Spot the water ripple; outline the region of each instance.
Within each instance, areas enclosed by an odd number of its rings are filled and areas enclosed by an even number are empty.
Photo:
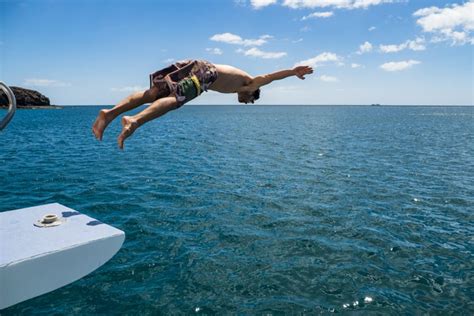
[[[62,203],[126,231],[127,238],[121,251],[108,263],[92,274],[64,288],[7,309],[1,314],[147,314],[321,314],[338,313],[363,314],[472,314],[473,281],[474,225],[474,108],[401,108],[278,106],[247,107],[229,106],[187,106],[144,126],[127,142],[125,151],[116,150],[115,138],[120,129],[120,122],[112,122],[101,144],[93,139],[89,129],[99,108],[68,108],[61,111],[18,111],[13,124],[0,135],[10,141],[0,143],[0,211],[54,202]]]

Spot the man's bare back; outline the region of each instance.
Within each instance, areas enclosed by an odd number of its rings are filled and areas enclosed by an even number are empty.
[[[223,93],[237,93],[242,86],[248,85],[251,81],[253,77],[244,71],[233,66],[227,65],[214,64],[218,72],[218,76],[216,81],[208,89]]]
[[[150,76],[152,85],[150,89],[134,93],[120,102],[113,109],[102,109],[94,122],[92,129],[93,133],[98,140],[102,140],[103,132],[112,120],[123,113],[146,103],[152,103],[145,110],[133,116],[122,116],[122,131],[117,139],[120,148],[123,149],[125,139],[131,136],[138,127],[149,121],[157,118],[172,110],[176,109],[199,95],[204,90],[208,89],[223,93],[237,93],[239,103],[252,103],[260,97],[260,87],[267,85],[271,82],[293,76],[303,79],[305,75],[313,73],[313,69],[308,66],[301,66],[253,77],[246,72],[233,66],[212,64],[206,61],[190,60],[185,62],[180,62],[158,71]],[[176,79],[176,82],[170,82],[169,79]]]

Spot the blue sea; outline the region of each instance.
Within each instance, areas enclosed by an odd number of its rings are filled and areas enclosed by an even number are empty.
[[[116,139],[121,127],[118,119],[105,131],[103,143],[96,141],[90,130],[100,107],[67,107],[61,110],[19,110],[6,130],[0,133],[0,212],[54,202],[58,202],[125,231],[127,240],[113,259],[91,274],[73,284],[6,309],[1,314],[75,315],[256,314],[268,315],[299,314],[312,315],[338,313],[357,314],[442,314],[473,315],[474,308],[474,107],[267,106],[186,106],[143,126],[126,142],[124,152],[118,149]]]

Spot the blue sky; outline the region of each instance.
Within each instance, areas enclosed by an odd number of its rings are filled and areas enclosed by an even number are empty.
[[[470,105],[474,103],[473,84],[474,1],[364,0],[176,0],[172,1],[116,0],[34,0],[28,1],[0,0],[0,79],[8,84],[35,89],[50,97],[53,104],[74,105],[88,104],[111,105],[136,89],[146,89],[149,84],[148,75],[174,61],[186,58],[206,59],[212,62],[233,65],[255,75],[292,67],[298,64],[311,64],[316,72],[304,81],[292,78],[275,83],[263,89],[260,104],[399,104]],[[194,104],[235,104],[236,96],[209,92],[194,100]]]

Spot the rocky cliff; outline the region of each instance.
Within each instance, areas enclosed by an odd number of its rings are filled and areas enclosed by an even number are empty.
[[[37,91],[13,86],[10,86],[11,89],[15,95],[18,107],[41,106],[50,106],[50,102],[49,98],[43,95]],[[5,93],[0,89],[0,106],[8,106],[8,99]]]

